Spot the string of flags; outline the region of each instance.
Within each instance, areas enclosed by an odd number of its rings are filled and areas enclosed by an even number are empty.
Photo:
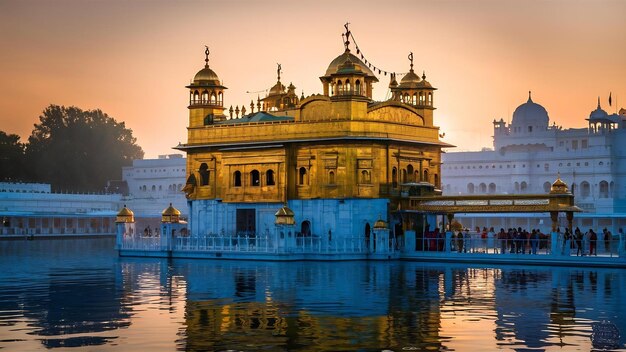
[[[398,75],[402,76],[407,74],[408,72],[397,73],[395,72],[384,70],[374,65],[367,59],[358,45],[355,38],[354,37],[350,31],[349,34],[357,50],[357,55],[360,55],[361,60],[371,69],[375,74],[377,70],[379,74],[383,74],[387,77],[387,74],[394,75]]]

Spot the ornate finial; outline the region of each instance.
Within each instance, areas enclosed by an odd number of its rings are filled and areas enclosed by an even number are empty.
[[[301,98],[301,100],[305,99],[304,93],[302,89],[301,96],[300,100]]]
[[[410,61],[410,71],[413,72],[413,54],[411,51],[409,55],[408,54],[408,58]]]
[[[252,113],[254,113],[254,103],[252,99],[250,104],[251,112]]]
[[[205,45],[205,67],[207,67],[208,69],[209,65],[208,66],[209,59],[208,59],[210,52],[208,46]]]
[[[529,95],[528,102],[532,102],[531,96],[531,92],[529,89]]]
[[[600,109],[601,109],[600,102],[600,98],[598,95],[598,103],[597,108]]]
[[[422,79],[425,80],[426,79],[425,70],[423,72]]]
[[[280,75],[282,68],[280,63],[277,63],[277,70],[278,82],[280,82]]]
[[[349,29],[349,22],[345,22],[347,23],[343,25],[346,30],[345,34],[342,33],[342,38],[344,38],[345,42],[344,40],[345,51],[347,52],[351,51],[349,50],[349,46],[350,42],[349,39],[351,35],[351,31]]]

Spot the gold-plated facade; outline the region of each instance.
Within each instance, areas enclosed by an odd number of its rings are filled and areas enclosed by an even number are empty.
[[[332,62],[322,80],[325,94],[310,96],[286,107],[273,105],[276,111],[262,111],[239,118],[201,122],[201,118],[208,108],[202,107],[200,113],[191,105],[187,143],[177,148],[187,152],[187,183],[184,190],[189,199],[219,199],[225,202],[284,202],[290,199],[341,198],[387,198],[399,194],[399,184],[409,182],[429,182],[439,188],[440,178],[441,148],[449,145],[439,140],[439,128],[433,125],[433,106],[413,105],[398,101],[375,102],[371,100],[371,84],[378,79],[354,56],[347,51]]]

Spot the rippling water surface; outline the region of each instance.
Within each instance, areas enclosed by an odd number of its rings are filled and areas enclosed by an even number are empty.
[[[626,333],[626,270],[549,267],[483,266],[405,262],[292,262],[288,263],[118,258],[110,239],[68,240],[0,241],[0,349],[8,351],[64,350],[81,351],[213,351],[230,350],[253,351],[403,351],[410,350],[449,351],[534,350],[589,351],[596,346],[624,350]],[[612,344],[600,346],[597,338],[592,339],[592,325],[604,321],[619,330],[621,337],[613,339]]]

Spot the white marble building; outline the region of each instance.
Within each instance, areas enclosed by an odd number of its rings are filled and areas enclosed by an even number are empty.
[[[619,113],[610,114],[601,108],[599,100],[597,106],[590,114],[580,117],[588,121],[588,128],[563,128],[550,121],[548,113],[544,107],[534,102],[529,92],[528,101],[520,105],[513,114],[511,123],[507,124],[503,119],[493,121],[494,134],[493,149],[485,148],[481,151],[459,152],[450,151],[442,155],[442,186],[444,195],[483,194],[506,194],[547,193],[557,174],[568,184],[576,199],[576,204],[586,212],[575,216],[575,226],[598,229],[607,227],[615,233],[619,227],[626,227],[626,110],[621,109]],[[489,214],[472,216],[459,214],[459,218],[465,226],[523,227],[548,229],[550,222],[547,215],[531,216],[516,214],[494,216]]]

